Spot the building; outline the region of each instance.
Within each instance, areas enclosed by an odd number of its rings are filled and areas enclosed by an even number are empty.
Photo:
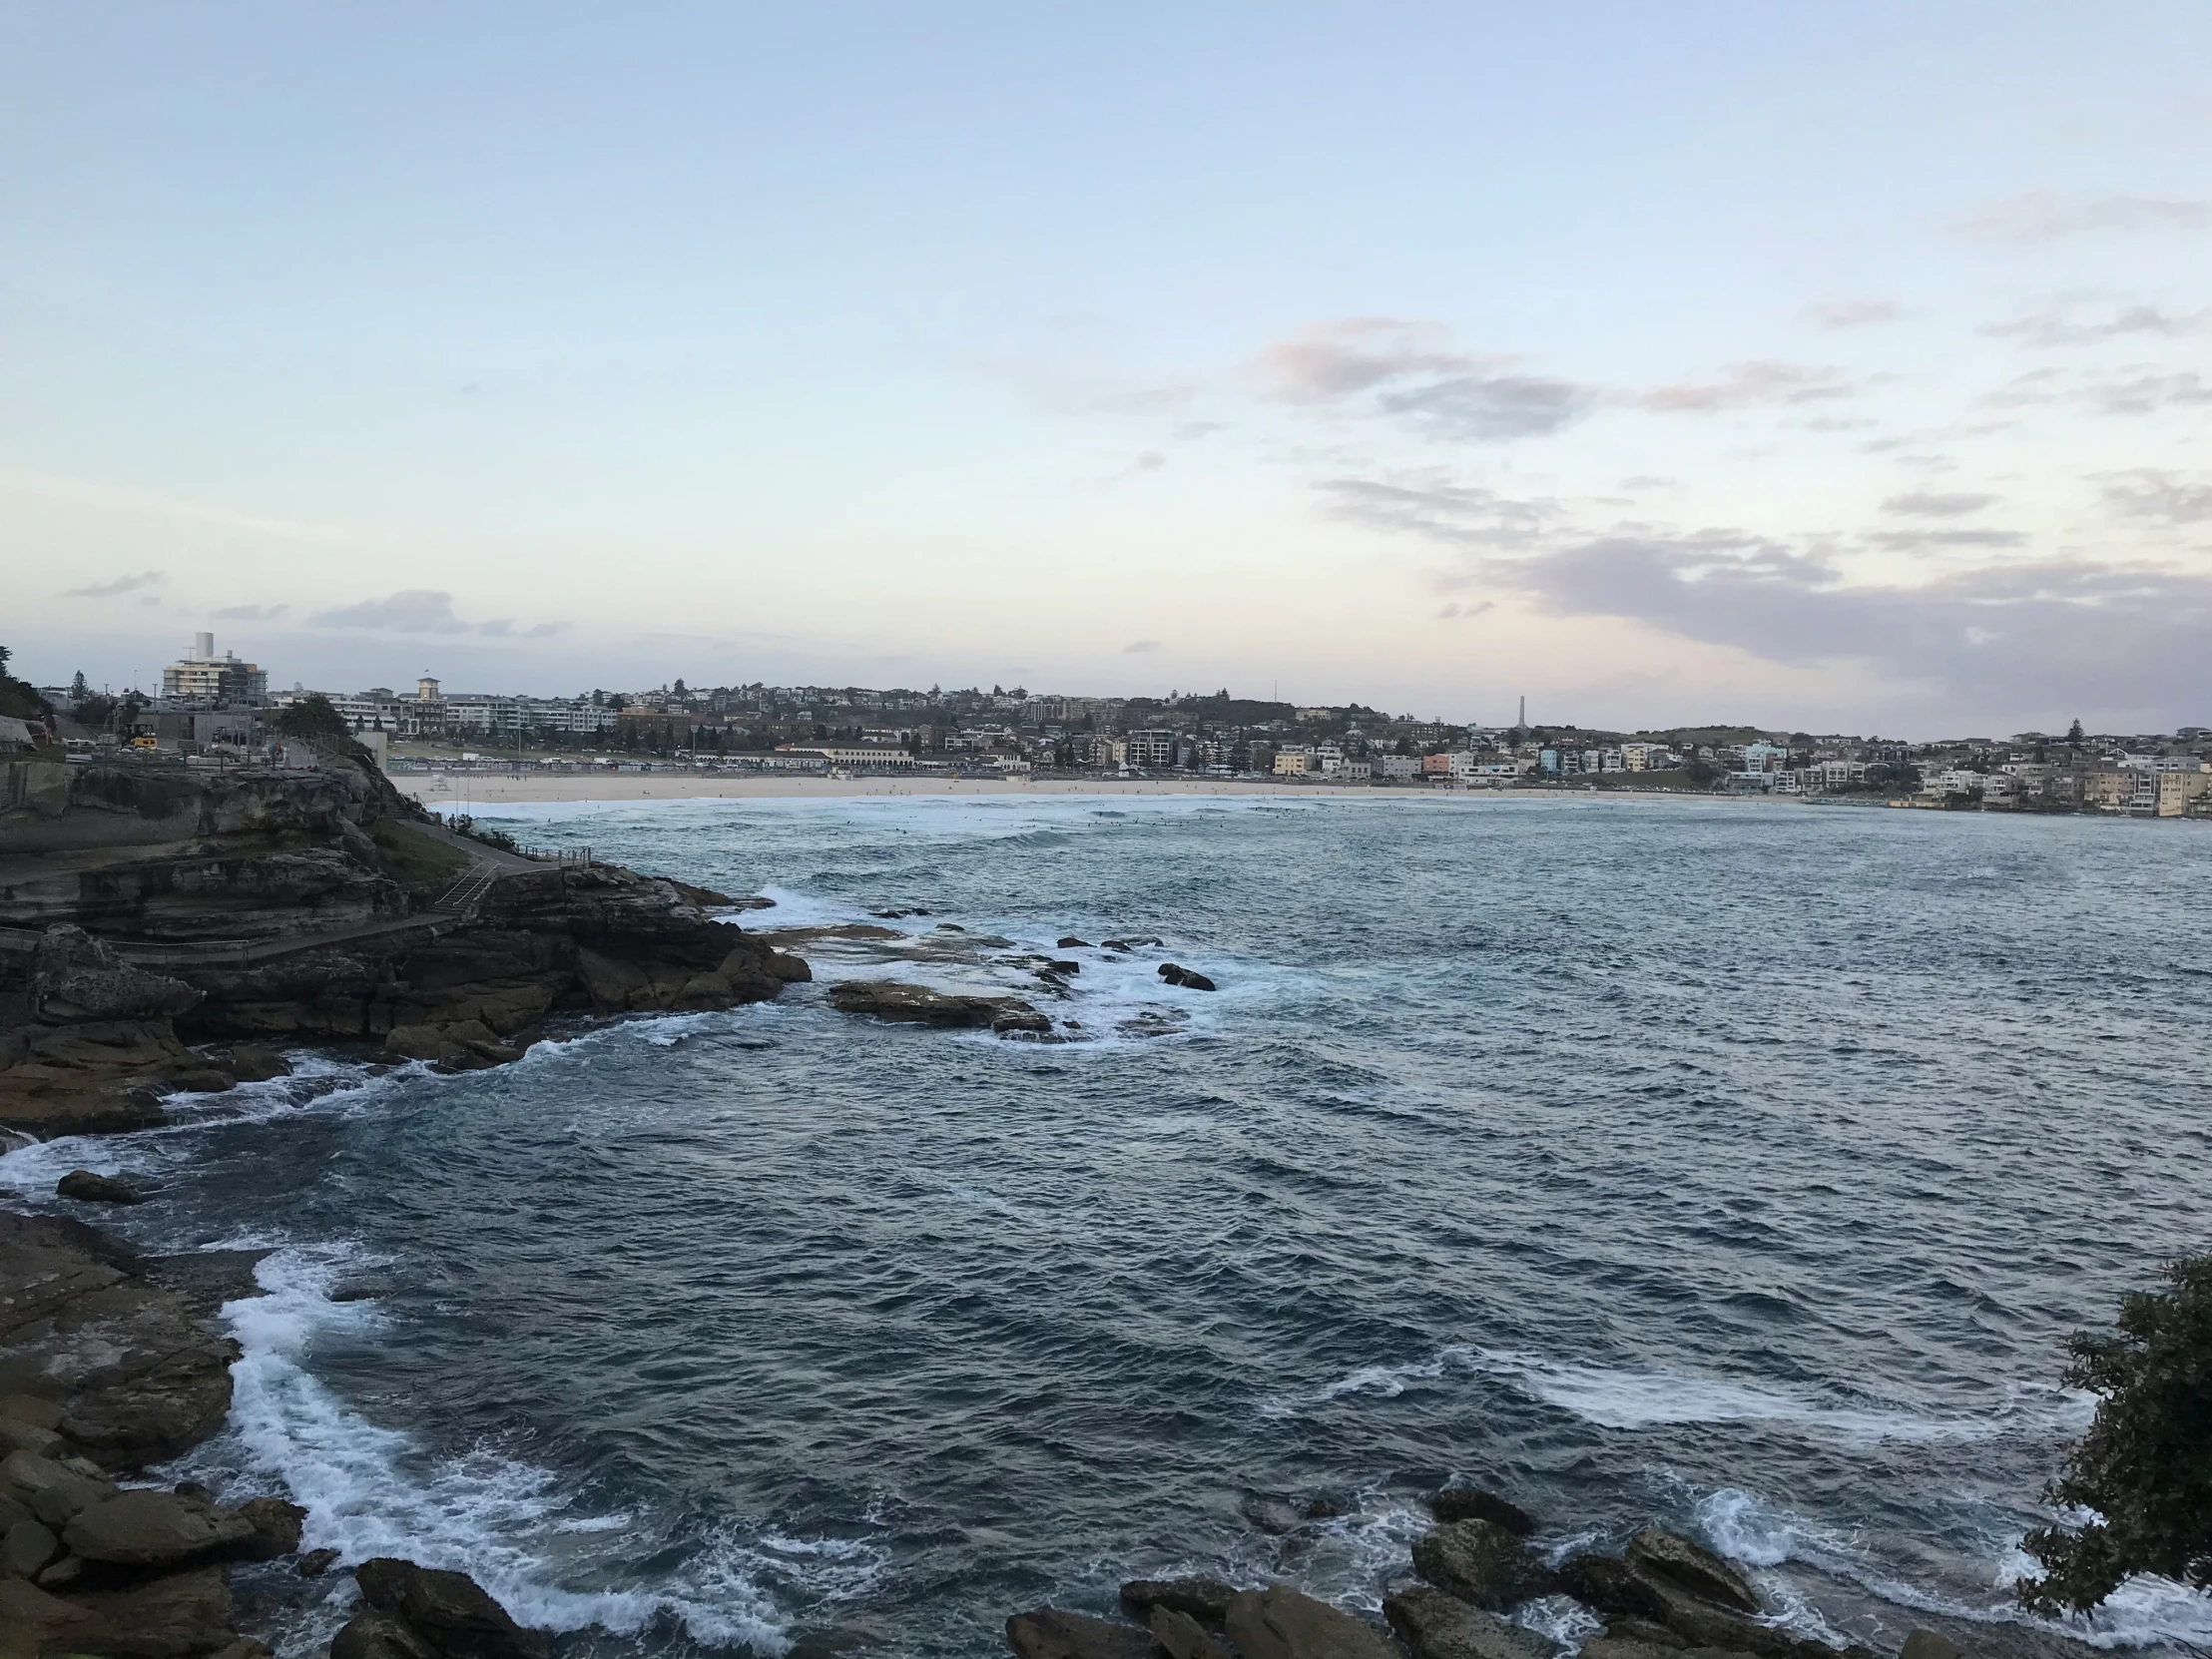
[[[915,758],[905,749],[887,745],[841,742],[779,745],[775,754],[801,759],[818,759],[830,766],[846,768],[911,768]]]
[[[1276,753],[1273,762],[1273,775],[1281,777],[1306,777],[1314,774],[1318,768],[1318,760],[1312,753],[1286,749]]]
[[[1172,730],[1148,729],[1129,732],[1125,741],[1125,764],[1132,767],[1171,768],[1175,765],[1178,733]]]
[[[255,706],[268,698],[268,675],[258,665],[240,660],[230,652],[216,656],[213,633],[197,633],[189,656],[163,669],[163,698],[171,700],[202,701],[218,705]]]

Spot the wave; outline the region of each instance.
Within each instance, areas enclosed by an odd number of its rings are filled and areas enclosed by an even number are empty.
[[[2000,1409],[1985,1415],[1946,1416],[1905,1402],[1882,1400],[1839,1387],[1805,1389],[1665,1372],[1562,1361],[1515,1351],[1452,1345],[1421,1361],[1362,1368],[1306,1394],[1274,1396],[1261,1404],[1262,1415],[1277,1416],[1350,1396],[1397,1397],[1410,1385],[1456,1376],[1497,1378],[1531,1397],[1601,1427],[1624,1430],[1713,1422],[1767,1422],[1811,1428],[1857,1446],[1885,1441],[1928,1442],[1974,1440],[2012,1431],[2028,1420],[2039,1427],[2078,1429],[2088,1421],[2086,1397],[2059,1389],[2015,1386]]]

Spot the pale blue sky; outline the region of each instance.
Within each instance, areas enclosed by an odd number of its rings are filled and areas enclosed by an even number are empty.
[[[23,669],[142,684],[200,627],[291,682],[346,688],[438,672],[455,688],[557,691],[669,679],[1007,684],[1123,693],[1203,685],[1500,719],[1522,692],[1553,718],[1612,724],[1727,718],[1916,732],[2212,722],[2212,9],[2201,4],[905,7],[106,5],[0,5],[0,576]]]

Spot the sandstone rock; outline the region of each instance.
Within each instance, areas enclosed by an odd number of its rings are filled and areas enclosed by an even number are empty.
[[[31,1006],[40,1017],[60,1021],[101,1021],[163,1019],[185,1012],[202,1000],[202,994],[182,981],[122,962],[109,944],[70,922],[49,927],[38,945],[31,970]]]
[[[1833,1651],[1818,1643],[1809,1643],[1692,1594],[1632,1563],[1630,1568],[1654,1610],[1646,1616],[1672,1630],[1689,1648],[1707,1647],[1764,1655],[1769,1659],[1833,1659]]]
[[[64,1175],[57,1184],[57,1195],[74,1201],[122,1205],[135,1205],[143,1202],[143,1196],[127,1182],[115,1177],[103,1175],[79,1168]]]
[[[116,1490],[109,1482],[74,1471],[60,1462],[19,1450],[0,1460],[0,1485],[47,1527],[61,1529],[82,1510],[109,1497]]]
[[[74,1639],[93,1624],[94,1615],[84,1608],[46,1592],[21,1579],[0,1577],[0,1643],[19,1642],[20,1646],[0,1645],[0,1652],[14,1658],[49,1651],[54,1645],[64,1652],[77,1645]]]
[[[1609,1634],[1586,1640],[1578,1654],[1578,1659],[1585,1655],[1590,1659],[1684,1659],[1689,1651],[1677,1636],[1671,1644],[1619,1637]]]
[[[1922,1627],[1917,1627],[1909,1633],[1901,1649],[1899,1659],[1967,1659],[1964,1650],[1955,1642],[1940,1633]]]
[[[23,1421],[11,1416],[0,1415],[0,1456],[15,1450],[24,1450],[40,1456],[51,1457],[67,1453],[66,1443],[56,1430]]]
[[[1160,1646],[1174,1659],[1231,1659],[1228,1650],[1211,1636],[1199,1622],[1190,1615],[1166,1606],[1154,1605],[1148,1618],[1148,1628]]]
[[[1584,1553],[1562,1562],[1557,1575],[1562,1589],[1573,1598],[1610,1617],[1640,1617],[1663,1623],[1666,1604],[1647,1587],[1625,1561],[1611,1557]]]
[[[1551,1659],[1552,1645],[1537,1636],[1440,1589],[1420,1585],[1386,1596],[1383,1615],[1416,1659]]]
[[[1278,1584],[1261,1591],[1244,1590],[1232,1597],[1226,1623],[1228,1635],[1244,1659],[1401,1659],[1395,1644],[1375,1627],[1330,1605]]]
[[[1762,1606],[1755,1590],[1741,1572],[1714,1553],[1688,1539],[1657,1528],[1645,1528],[1630,1539],[1625,1553],[1629,1566],[1668,1581],[1702,1599],[1746,1613],[1758,1613]]]
[[[440,1659],[440,1652],[398,1619],[372,1610],[363,1610],[347,1622],[332,1639],[328,1651],[328,1659]]]
[[[319,1577],[328,1571],[340,1558],[340,1551],[330,1547],[323,1547],[306,1552],[300,1556],[297,1568],[298,1574],[303,1577]]]
[[[1149,1631],[1059,1609],[1046,1608],[1008,1618],[1005,1635],[1012,1651],[1022,1659],[1158,1659],[1157,1641]]]
[[[953,1028],[1050,1029],[1050,1020],[1018,997],[945,992],[900,981],[845,981],[832,986],[828,994],[831,1006],[841,1011],[872,1016],[889,1022],[914,1023]]]
[[[276,1050],[259,1045],[240,1044],[230,1050],[230,1066],[240,1082],[262,1082],[291,1074],[291,1066]]]
[[[1516,1536],[1525,1537],[1535,1532],[1536,1522],[1526,1511],[1502,1496],[1473,1487],[1447,1487],[1436,1492],[1430,1499],[1431,1511],[1440,1523],[1469,1519],[1482,1519],[1503,1527]]]
[[[771,951],[767,970],[774,978],[786,983],[811,982],[814,976],[811,965],[799,956],[779,951]]]
[[[1607,1638],[1665,1648],[1686,1649],[1688,1644],[1682,1636],[1662,1624],[1647,1619],[1628,1617],[1610,1621],[1604,1633]]]
[[[273,1559],[297,1553],[307,1511],[302,1506],[272,1496],[250,1498],[238,1506],[236,1513],[248,1523],[252,1533],[234,1552],[246,1559]]]
[[[185,1659],[222,1652],[239,1640],[232,1626],[232,1601],[224,1569],[218,1566],[165,1575],[121,1590],[73,1591],[68,1598],[91,1615],[91,1624],[68,1632],[73,1649],[122,1659]]]
[[[373,1609],[398,1620],[440,1654],[468,1655],[470,1659],[545,1659],[551,1650],[544,1633],[524,1629],[466,1573],[426,1568],[394,1558],[380,1557],[361,1563],[354,1575],[364,1601]]]
[[[21,1578],[31,1578],[52,1561],[61,1549],[60,1541],[52,1530],[34,1519],[22,1519],[9,1526],[0,1540],[0,1570]]]
[[[1194,1577],[1170,1580],[1140,1580],[1123,1583],[1119,1593],[1122,1604],[1140,1616],[1148,1614],[1154,1607],[1164,1607],[1185,1614],[1214,1629],[1220,1629],[1225,1623],[1231,1597],[1236,1593],[1232,1586],[1215,1579]]]
[[[255,1525],[247,1517],[167,1492],[150,1489],[129,1489],[85,1506],[69,1520],[61,1536],[70,1550],[83,1559],[132,1566],[170,1566],[233,1550],[255,1538]]]
[[[1414,1567],[1426,1581],[1480,1607],[1500,1611],[1548,1590],[1551,1579],[1524,1543],[1506,1528],[1488,1520],[1473,1518],[1439,1525],[1413,1544]]]

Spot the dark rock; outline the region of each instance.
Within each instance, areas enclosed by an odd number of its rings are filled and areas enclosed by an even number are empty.
[[[1414,1659],[1551,1659],[1552,1644],[1445,1591],[1427,1586],[1416,1586],[1385,1596],[1383,1611],[1390,1626],[1406,1644]]]
[[[440,1651],[397,1618],[372,1610],[363,1610],[348,1621],[331,1640],[327,1659],[440,1659]]]
[[[72,1591],[68,1598],[92,1616],[90,1624],[67,1632],[72,1650],[124,1659],[184,1659],[223,1652],[239,1641],[232,1625],[232,1601],[223,1567],[213,1566],[159,1577],[127,1588],[99,1591]]]
[[[338,1561],[341,1552],[335,1548],[325,1547],[306,1552],[299,1557],[297,1573],[303,1577],[319,1577]]]
[[[1231,1659],[1228,1650],[1191,1616],[1170,1607],[1154,1605],[1146,1624],[1159,1645],[1174,1659]]]
[[[31,972],[31,1003],[34,1014],[54,1022],[164,1020],[193,1008],[204,995],[185,982],[122,962],[109,944],[70,922],[49,927],[38,944]]]
[[[1277,1535],[1291,1534],[1307,1524],[1307,1518],[1300,1507],[1278,1496],[1249,1492],[1240,1501],[1239,1508],[1244,1517],[1262,1531]]]
[[[1687,1644],[1682,1636],[1663,1625],[1646,1619],[1630,1617],[1615,1620],[1609,1623],[1604,1634],[1611,1639],[1677,1649],[1687,1648]]]
[[[1430,1499],[1431,1512],[1440,1523],[1469,1519],[1482,1519],[1503,1527],[1516,1536],[1527,1537],[1536,1530],[1536,1521],[1526,1511],[1502,1496],[1473,1487],[1448,1487],[1438,1491]]]
[[[811,982],[814,977],[811,965],[799,956],[782,952],[772,952],[767,963],[767,970],[771,976],[784,983]]]
[[[954,1028],[989,1027],[998,1030],[1050,1030],[1050,1019],[1025,1002],[1011,996],[952,993],[898,981],[847,981],[831,986],[828,995],[831,1006],[843,1012],[869,1015],[886,1021]]]
[[[1044,965],[1045,969],[1051,972],[1063,975],[1081,974],[1082,969],[1080,963],[1073,960],[1056,959],[1047,961]]]
[[[1625,1554],[1631,1567],[1675,1584],[1695,1597],[1748,1614],[1761,1611],[1759,1596],[1743,1574],[1719,1556],[1692,1541],[1658,1528],[1645,1528],[1630,1539]]]
[[[23,1518],[10,1525],[0,1537],[0,1569],[19,1578],[33,1578],[60,1553],[61,1543],[55,1533],[35,1519]]]
[[[1046,1608],[1008,1618],[1005,1635],[1012,1651],[1022,1659],[1157,1659],[1157,1642],[1149,1631],[1059,1609]]]
[[[258,1045],[240,1044],[231,1049],[229,1057],[230,1067],[240,1082],[263,1082],[289,1075],[291,1070],[288,1062],[275,1049]]]
[[[56,1189],[58,1196],[80,1202],[133,1205],[143,1202],[143,1195],[128,1183],[116,1177],[102,1175],[88,1170],[78,1169],[70,1172],[60,1179]]]
[[[1917,1627],[1909,1633],[1900,1651],[1899,1659],[1966,1659],[1965,1651],[1955,1642],[1940,1633],[1922,1627]]]
[[[1062,949],[1079,948],[1090,948],[1086,940],[1070,935],[1059,938],[1056,942],[1056,948]]]
[[[1610,1633],[1587,1640],[1579,1651],[1578,1658],[1584,1654],[1590,1659],[1682,1659],[1689,1651],[1677,1636],[1671,1642],[1661,1643],[1615,1636]],[[1718,1653],[1723,1650],[1695,1650],[1701,1653]]]
[[[1158,974],[1170,984],[1193,990],[1214,991],[1219,987],[1208,977],[1175,963],[1162,963],[1157,970]]]
[[[302,1506],[272,1496],[250,1498],[238,1506],[237,1513],[251,1526],[251,1537],[235,1552],[250,1559],[274,1559],[297,1553],[307,1511]]]
[[[1170,1580],[1138,1580],[1122,1584],[1119,1594],[1123,1605],[1139,1615],[1148,1614],[1154,1607],[1164,1607],[1185,1614],[1214,1629],[1220,1629],[1226,1620],[1230,1599],[1235,1593],[1233,1587],[1219,1580],[1195,1577]]]
[[[546,1659],[551,1647],[543,1633],[524,1629],[466,1573],[426,1568],[394,1558],[380,1557],[361,1563],[354,1575],[364,1601],[373,1609],[397,1619],[441,1654],[462,1655],[472,1659]]]
[[[128,1489],[83,1507],[66,1525],[61,1536],[72,1553],[87,1560],[123,1565],[165,1567],[231,1551],[255,1538],[255,1525],[247,1517],[157,1489]]]
[[[1239,1591],[1232,1599],[1226,1623],[1227,1633],[1244,1659],[1402,1659],[1395,1645],[1382,1631],[1328,1604],[1279,1584],[1262,1591]]]
[[[1526,1545],[1505,1527],[1478,1517],[1439,1525],[1416,1541],[1412,1551],[1415,1568],[1426,1581],[1480,1607],[1499,1611],[1551,1589],[1552,1579]]]
[[[0,1488],[49,1528],[60,1532],[76,1514],[114,1494],[116,1489],[110,1482],[85,1475],[59,1461],[16,1450],[0,1461]]]
[[[1559,1585],[1568,1595],[1609,1617],[1635,1617],[1663,1623],[1666,1605],[1622,1559],[1586,1553],[1567,1559],[1558,1570]]]

